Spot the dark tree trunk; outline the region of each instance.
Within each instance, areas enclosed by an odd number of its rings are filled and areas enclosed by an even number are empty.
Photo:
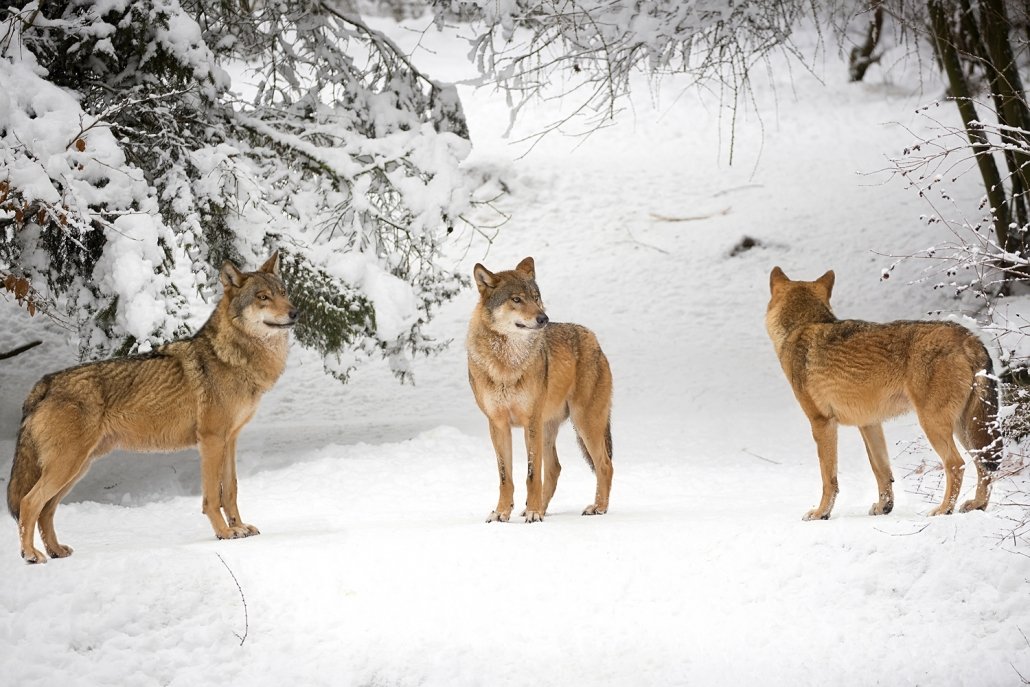
[[[983,40],[988,54],[990,67],[994,72],[994,77],[991,81],[992,90],[999,105],[998,114],[999,122],[1006,128],[1003,132],[1003,141],[1010,146],[1005,153],[1012,182],[1011,202],[1019,226],[1018,230],[1007,235],[1007,241],[1001,244],[1003,248],[1011,252],[1025,252],[1025,229],[1027,221],[1026,193],[1030,185],[1030,157],[1025,150],[1028,143],[1026,131],[1030,131],[1030,114],[1014,55],[1009,40],[1010,21],[1007,17],[1003,0],[980,0]]]
[[[0,360],[11,358],[27,351],[41,344],[42,342],[37,340],[6,352],[0,353]]]
[[[879,42],[883,24],[883,9],[881,0],[871,0],[870,7],[872,14],[864,43],[852,49],[849,56],[849,75],[851,81],[857,82],[862,80],[869,66],[879,61],[880,57],[872,55]]]
[[[948,5],[940,0],[928,0],[928,6],[934,43],[949,83],[949,89],[956,102],[984,184],[994,220],[994,227],[999,245],[1006,246],[1009,241],[1008,235],[1011,213],[1006,195],[1005,188],[986,136],[976,123],[980,121],[963,71],[950,21]]]

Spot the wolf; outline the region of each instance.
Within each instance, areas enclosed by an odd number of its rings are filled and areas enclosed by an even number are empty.
[[[884,323],[837,319],[828,305],[835,278],[832,270],[812,282],[790,280],[778,266],[770,274],[770,295],[765,324],[782,367],[798,401],[809,420],[817,448],[822,480],[822,496],[819,505],[805,514],[803,520],[829,519],[837,493],[837,425],[858,426],[878,485],[878,500],[869,510],[870,515],[889,514],[894,506],[893,480],[881,422],[914,409],[929,442],[943,462],[946,481],[943,500],[929,515],[951,514],[955,508],[964,473],[964,463],[954,441],[955,435],[972,456],[978,473],[975,496],[961,505],[960,511],[983,510],[988,506],[992,476],[1000,464],[1003,449],[998,422],[998,390],[990,355],[982,342],[969,330],[953,322],[903,321]]]
[[[45,550],[54,558],[67,557],[73,549],[58,542],[54,528],[55,508],[97,458],[117,448],[134,451],[173,451],[199,445],[202,483],[202,509],[220,540],[258,535],[258,529],[242,520],[237,504],[236,443],[240,431],[254,415],[261,395],[272,387],[285,369],[289,330],[298,320],[298,310],[289,300],[279,270],[279,255],[277,251],[255,272],[242,273],[232,262],[224,262],[219,274],[225,292],[208,320],[193,337],[164,344],[150,353],[85,364],[44,376],[31,390],[25,402],[7,494],[9,510],[18,523],[22,557],[29,563],[45,563],[48,557],[34,547],[34,532],[37,522]]]
[[[491,439],[495,450],[500,483],[498,503],[486,522],[508,521],[513,508],[512,446],[511,427],[523,427],[528,457],[526,522],[541,522],[554,493],[561,470],[555,444],[559,426],[571,416],[580,448],[596,476],[595,501],[584,509],[583,515],[599,515],[607,512],[613,474],[611,425],[612,379],[609,363],[593,333],[581,325],[549,322],[535,278],[534,258],[526,257],[513,270],[493,273],[479,263],[472,270],[480,296],[471,319],[467,337],[468,377],[476,402],[488,419]]]

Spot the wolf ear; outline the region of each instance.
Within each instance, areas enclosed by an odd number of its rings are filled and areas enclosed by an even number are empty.
[[[826,291],[828,299],[831,295],[835,280],[835,274],[833,270],[829,270],[816,281],[816,283],[821,285]]]
[[[533,257],[526,257],[516,266],[516,270],[527,275],[531,278],[535,279],[535,265]]]
[[[474,267],[473,274],[479,290],[481,294],[487,289],[496,288],[497,282],[496,276],[481,264],[477,263]]]
[[[222,266],[220,273],[220,280],[224,288],[234,287],[238,288],[242,286],[243,282],[243,275],[237,267],[230,261],[225,261]]]
[[[276,276],[280,276],[279,265],[279,251],[277,250],[272,255],[259,269],[260,272],[268,273]]]
[[[770,276],[770,291],[774,290],[775,287],[782,282],[789,281],[789,279],[778,265],[772,269]]]

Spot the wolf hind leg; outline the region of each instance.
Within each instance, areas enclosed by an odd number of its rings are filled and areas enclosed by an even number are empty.
[[[860,429],[872,470],[876,479],[878,490],[878,501],[871,506],[869,515],[882,515],[889,514],[894,507],[893,480],[886,443],[883,432],[882,425],[876,424],[862,427]]]
[[[40,513],[38,521],[38,527],[46,552],[53,558],[61,558],[69,556],[74,552],[70,546],[63,545],[58,541],[54,525],[54,517],[57,507],[66,495],[70,492],[81,475],[81,473],[46,503]]]
[[[107,453],[113,446],[113,441],[109,438],[102,440],[83,463],[78,471],[66,485],[53,497],[45,504],[39,516],[38,527],[47,553],[54,558],[61,558],[69,556],[74,552],[70,546],[63,545],[58,541],[53,523],[55,512],[60,503],[87,472],[93,460]]]
[[[561,472],[561,467],[556,450],[556,439],[561,421],[546,423],[544,429],[544,455],[543,460],[544,476],[542,508],[545,514],[556,490],[557,483]]]
[[[41,477],[21,501],[19,516],[19,529],[21,540],[21,555],[29,563],[46,563],[47,557],[35,548],[33,542],[35,529],[38,525],[44,545],[50,555],[56,558],[64,557],[72,554],[72,549],[59,543],[57,539],[53,523],[54,513],[61,500],[71,489],[88,467],[90,451],[80,451],[65,460],[50,460],[46,462]]]
[[[596,481],[595,500],[583,510],[583,515],[601,515],[607,513],[614,470],[612,459],[612,445],[610,420],[606,415],[601,418],[586,416],[573,411],[573,422],[581,449],[595,473]]]
[[[962,441],[963,445],[972,456],[977,472],[977,478],[975,495],[970,499],[962,503],[959,508],[959,512],[964,513],[976,510],[986,510],[991,494],[991,485],[1000,462],[1000,448],[1001,440],[1000,435],[989,445],[982,448],[971,447]]]
[[[959,453],[952,434],[954,423],[926,413],[919,413],[919,420],[930,443],[941,459],[944,467],[945,479],[945,493],[941,504],[930,511],[929,515],[933,516],[950,514],[954,511],[961,486],[964,472],[964,461]]]

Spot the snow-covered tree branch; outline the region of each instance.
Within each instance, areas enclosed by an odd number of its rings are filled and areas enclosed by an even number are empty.
[[[321,351],[330,370],[343,378],[360,354],[389,356],[399,374],[407,371],[406,356],[435,349],[421,332],[435,307],[455,294],[464,279],[436,263],[441,244],[468,207],[471,185],[457,167],[470,148],[456,89],[423,75],[390,40],[330,3],[229,0],[119,0],[101,4],[80,0],[11,6],[0,20],[0,229],[0,274],[30,285],[28,303],[77,329],[84,358],[146,350],[154,343],[186,334],[202,323],[220,262],[228,258],[252,266],[274,246],[284,252],[283,269],[306,316],[296,333],[301,343]]]
[[[638,2],[603,0],[435,0],[439,21],[455,15],[472,21],[476,35],[469,52],[482,74],[506,89],[514,118],[525,103],[542,95],[555,78],[563,81],[562,95],[574,94],[578,107],[548,130],[559,128],[575,117],[582,117],[588,131],[614,116],[620,98],[628,92],[631,74],[640,70],[654,77],[674,72],[688,73],[700,81],[712,79],[727,90],[726,103],[735,107],[746,92],[751,68],[775,49],[793,51],[790,34],[813,4],[806,0],[778,0],[774,2],[734,2],[730,0],[649,0]]]

